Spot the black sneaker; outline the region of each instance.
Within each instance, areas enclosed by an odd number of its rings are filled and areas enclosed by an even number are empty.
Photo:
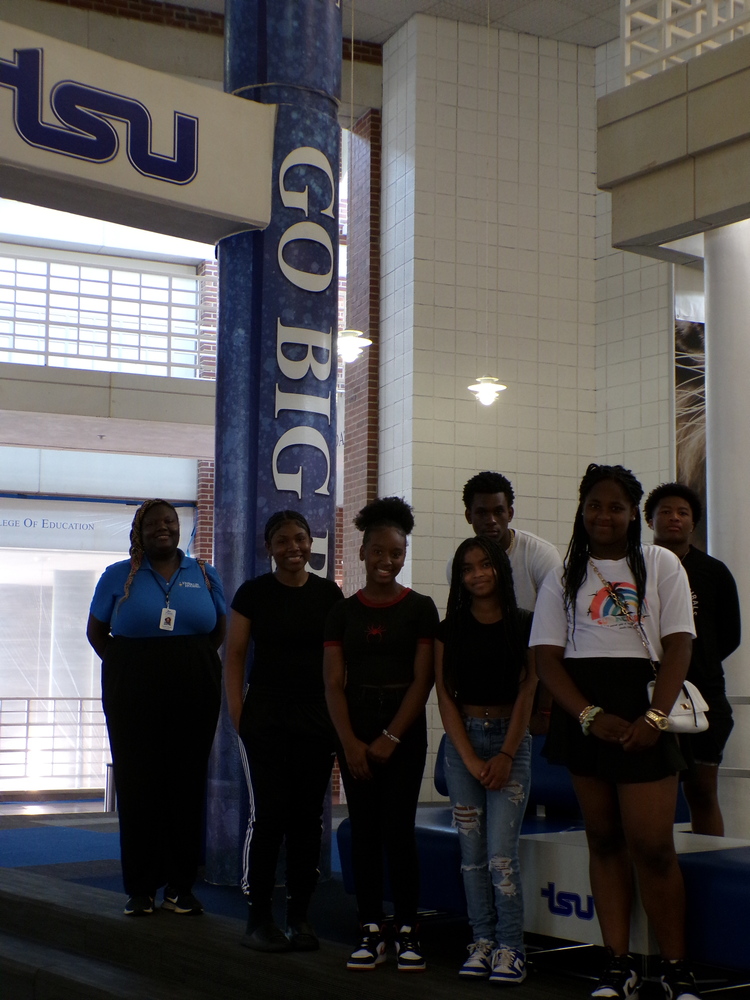
[[[661,981],[667,1000],[701,1000],[701,995],[697,987],[693,973],[685,961],[671,961],[663,960],[661,970]]]
[[[253,927],[249,925],[241,942],[243,946],[252,950],[269,953],[277,953],[288,952],[292,950],[292,945],[289,939],[270,918]]]
[[[203,907],[199,900],[190,892],[178,892],[170,887],[167,887],[164,891],[164,899],[162,903],[162,908],[169,911],[182,915],[199,915],[203,913]]]
[[[313,927],[306,921],[298,921],[297,923],[288,923],[286,936],[290,943],[293,950],[298,951],[315,951],[320,949],[320,943],[318,937]]]
[[[124,910],[124,914],[130,916],[143,916],[153,914],[154,910],[154,898],[147,895],[131,895],[127,901]]]
[[[396,934],[395,942],[398,964],[398,972],[420,972],[425,971],[426,965],[415,929],[408,925],[402,925]]]
[[[640,980],[632,956],[615,956],[609,949],[608,963],[597,985],[591,993],[591,997],[600,1000],[626,1000],[637,997],[640,984]]]
[[[385,949],[386,945],[380,926],[376,924],[363,924],[362,929],[363,935],[360,943],[351,954],[347,963],[347,969],[354,971],[367,971],[375,969],[377,965],[386,961]]]

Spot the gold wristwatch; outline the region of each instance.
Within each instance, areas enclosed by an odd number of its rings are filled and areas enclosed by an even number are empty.
[[[667,731],[669,726],[669,719],[665,714],[657,710],[652,709],[648,709],[644,714],[647,721],[655,728],[662,732]]]

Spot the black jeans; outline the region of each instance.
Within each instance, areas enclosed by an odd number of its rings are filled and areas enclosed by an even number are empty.
[[[307,908],[317,883],[321,844],[323,803],[330,779],[335,750],[333,729],[323,702],[296,705],[250,692],[245,699],[240,725],[242,755],[250,797],[250,812],[243,853],[242,887],[251,906],[250,920],[256,925],[270,918],[277,865],[282,842],[286,848],[287,918],[292,923],[305,919]]]
[[[207,636],[167,636],[149,639],[112,638],[108,641],[102,663],[102,697],[113,761],[118,804],[123,882],[128,895],[153,895],[165,883],[181,893],[192,889],[201,853],[207,765],[220,709],[221,663]]]
[[[419,863],[414,829],[416,813],[426,757],[426,719],[424,713],[404,735],[387,764],[373,767],[373,780],[356,781],[349,773],[343,751],[339,751],[339,761],[347,799],[352,835],[352,862],[360,923],[381,923],[383,918],[384,880],[384,859],[387,864],[396,926],[416,926],[419,894]],[[347,691],[351,721],[355,734],[366,743],[372,742],[392,720],[403,692],[395,700],[384,697],[377,698],[366,692]]]

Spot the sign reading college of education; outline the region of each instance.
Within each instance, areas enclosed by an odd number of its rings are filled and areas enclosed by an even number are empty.
[[[5,22],[0,22],[0,196],[212,244],[234,232],[267,227],[271,214],[271,178],[276,107],[249,101],[54,39]]]
[[[66,500],[0,497],[0,549],[37,549],[119,553],[118,558],[127,558],[130,543],[129,534],[137,503],[107,503]],[[181,546],[184,550],[191,539],[194,511],[192,506],[178,504],[181,533]]]

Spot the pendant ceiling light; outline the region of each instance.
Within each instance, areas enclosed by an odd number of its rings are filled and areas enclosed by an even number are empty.
[[[355,361],[362,353],[364,349],[372,344],[372,340],[368,338],[360,331],[349,329],[338,332],[337,343],[338,354],[344,363],[349,363]]]
[[[508,387],[501,383],[498,378],[490,375],[484,375],[477,378],[476,383],[468,386],[469,391],[475,394],[477,401],[487,407],[493,404],[501,391]],[[485,212],[485,286],[484,290],[485,302],[484,332],[485,340],[485,370],[489,369],[489,282],[488,278],[489,268],[489,212]],[[486,63],[484,79],[489,81],[490,59],[489,55],[491,34],[490,0],[487,0],[486,19]],[[483,116],[489,119],[489,109],[482,109],[481,102],[477,99],[477,124],[476,149],[480,148],[480,132]],[[489,201],[490,175],[490,158],[488,152],[485,157],[486,167],[486,182],[485,199]],[[479,87],[476,95],[479,97]]]
[[[492,405],[498,397],[499,393],[508,387],[500,382],[498,378],[487,375],[478,378],[477,383],[469,386],[469,390],[475,394],[478,402],[486,406]]]

